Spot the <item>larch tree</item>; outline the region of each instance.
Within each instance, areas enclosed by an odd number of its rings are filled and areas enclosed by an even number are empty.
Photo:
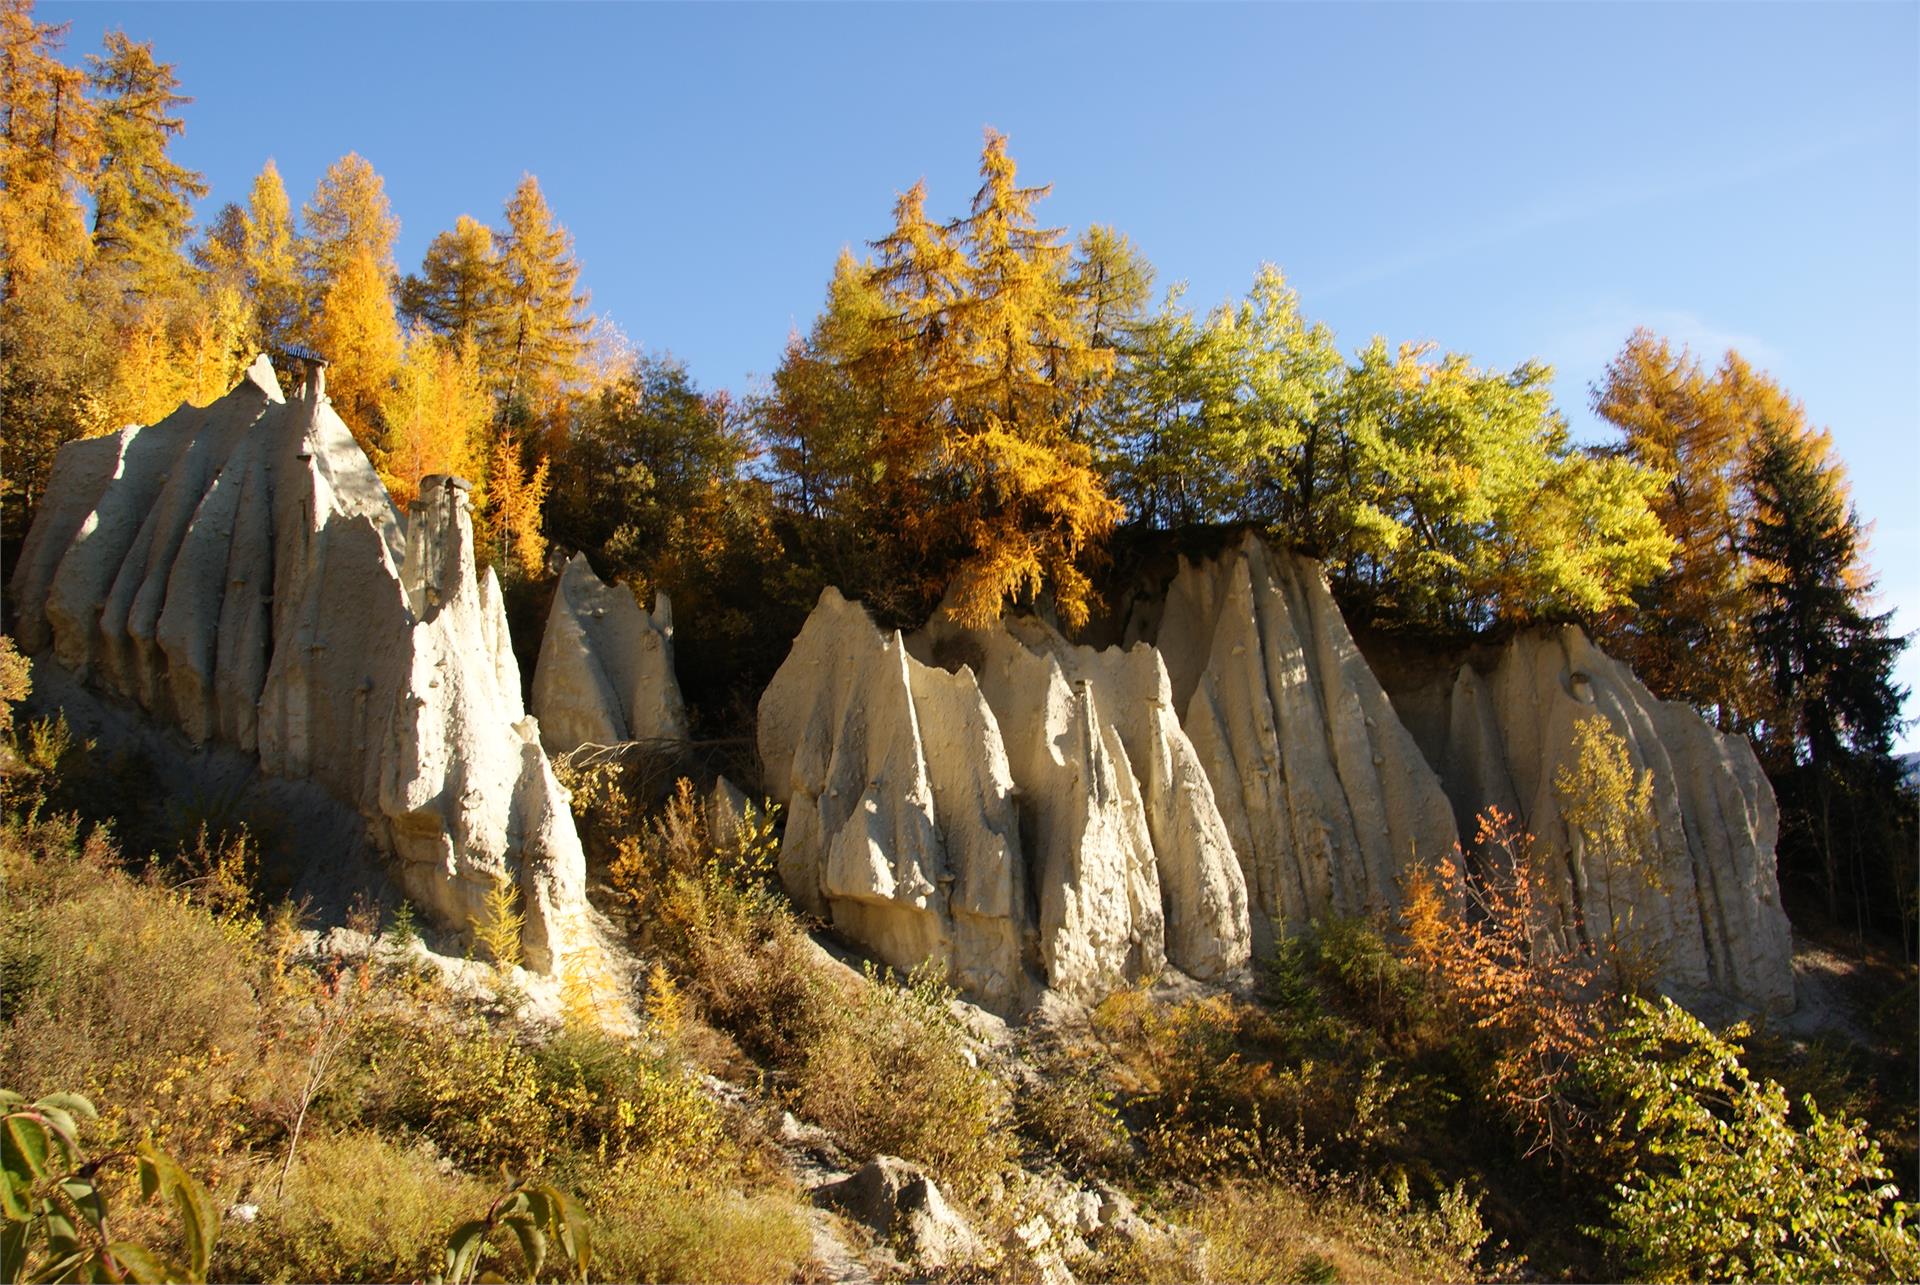
[[[1030,603],[1049,593],[1064,625],[1076,630],[1088,617],[1094,591],[1082,565],[1123,515],[1091,466],[1091,451],[1068,432],[1112,367],[1113,352],[1090,343],[1066,280],[1070,251],[1059,230],[1039,227],[1032,210],[1048,187],[1021,188],[1003,135],[989,129],[981,161],[982,182],[964,225],[964,292],[949,306],[956,362],[944,389],[947,421],[932,464],[937,484],[930,506],[912,518],[920,548],[950,562],[949,608],[963,624],[982,624],[997,618],[1009,598]]]
[[[485,432],[491,419],[491,403],[481,375],[476,346],[470,338],[446,338],[417,328],[406,338],[404,355],[389,386],[379,393],[381,432],[374,460],[390,493],[403,508],[418,496],[420,478],[434,474],[455,475],[484,483]],[[475,497],[477,509],[484,514],[489,499],[484,492]]]
[[[0,516],[10,534],[19,532],[45,484],[59,445],[100,427],[92,386],[112,361],[112,341],[105,320],[111,309],[93,306],[83,269],[91,253],[84,203],[99,158],[96,114],[85,92],[85,73],[64,65],[57,57],[67,26],[37,23],[27,0],[0,0],[0,425],[0,479],[5,487]]]
[[[402,340],[389,286],[389,278],[376,259],[371,247],[363,246],[329,279],[311,328],[314,347],[331,363],[328,380],[329,395],[364,449],[372,455],[378,448],[382,434],[381,409],[392,379],[402,360]]]
[[[453,229],[437,234],[427,248],[419,274],[409,274],[400,282],[399,299],[403,317],[442,336],[470,342],[483,354],[500,344],[503,300],[506,284],[491,228],[469,216],[461,215]]]
[[[89,188],[100,157],[97,114],[86,94],[86,74],[64,64],[56,57],[68,26],[37,23],[29,0],[0,1],[0,251],[0,301],[9,298],[39,273],[64,271],[82,262],[91,248],[82,200]]]
[[[549,409],[557,396],[578,380],[587,351],[591,320],[586,311],[589,296],[579,286],[580,271],[568,232],[556,222],[535,177],[525,176],[506,206],[506,228],[499,241],[501,284],[496,377],[502,412],[511,422]]]
[[[393,245],[399,226],[384,190],[384,182],[366,159],[351,151],[328,167],[302,211],[305,234],[297,244],[301,266],[314,295],[324,294],[328,285],[364,253],[388,278],[394,274]]]
[[[1677,546],[1671,567],[1638,595],[1634,612],[1616,618],[1605,634],[1655,691],[1707,711],[1724,731],[1747,726],[1762,702],[1749,638],[1745,568],[1739,545],[1747,511],[1743,484],[1755,423],[1742,412],[1724,377],[1707,371],[1685,351],[1643,329],[1635,331],[1608,369],[1593,402],[1596,413],[1622,431],[1624,455],[1665,478],[1652,508]]]
[[[184,128],[176,110],[193,100],[180,94],[172,65],[156,61],[150,44],[135,43],[116,30],[106,36],[106,54],[89,56],[91,86],[97,105],[102,158],[93,184],[94,204],[92,235],[95,263],[125,272],[127,289],[143,299],[176,299],[188,289],[188,266],[184,249],[192,228],[193,202],[208,192],[203,176],[170,158],[167,148]]]
[[[278,350],[291,346],[307,324],[310,297],[300,271],[296,237],[289,198],[274,160],[269,158],[252,184],[242,219],[241,262],[259,333],[267,345]]]
[[[510,430],[494,433],[486,458],[484,485],[486,496],[482,527],[476,536],[496,560],[503,577],[509,581],[534,579],[544,574],[547,543],[541,514],[549,490],[549,464],[544,456],[530,464],[524,459],[521,443]]]

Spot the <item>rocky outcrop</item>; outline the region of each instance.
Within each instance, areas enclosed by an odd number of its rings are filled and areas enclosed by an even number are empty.
[[[561,790],[523,708],[497,582],[476,574],[466,483],[430,476],[405,521],[324,394],[319,371],[288,401],[263,357],[232,392],[205,409],[184,406],[157,424],[63,446],[13,578],[21,644],[92,689],[119,697],[199,744],[229,744],[255,756],[266,775],[315,782],[360,813],[407,895],[456,929],[473,922],[497,879],[516,881],[526,910],[525,953],[530,966],[549,972],[589,944],[582,852]]]
[[[1245,883],[1199,756],[1177,720],[1165,667],[1151,646],[1099,650],[1068,644],[1051,626],[1033,617],[1009,618],[988,629],[963,630],[942,613],[907,644],[922,660],[973,674],[1001,730],[1020,803],[1032,884],[1038,889],[1040,939],[1051,983],[1072,993],[1100,992],[1118,980],[1151,977],[1165,961],[1197,978],[1221,978],[1244,966],[1251,952]]]
[[[1315,562],[1273,550],[1250,535],[1221,557],[1196,562],[1184,558],[1164,594],[1138,600],[1126,628],[1127,641],[1152,643],[1164,659],[1172,702],[1207,774],[1248,887],[1256,948],[1325,914],[1354,915],[1398,906],[1400,876],[1410,863],[1445,856],[1457,840],[1452,812],[1440,784],[1356,646]]]
[[[881,1154],[845,1178],[816,1187],[813,1199],[862,1223],[886,1241],[901,1246],[918,1266],[931,1269],[956,1269],[970,1264],[986,1255],[986,1246],[964,1217],[945,1198],[931,1177],[922,1168],[895,1157]]]
[[[880,635],[861,608],[828,589],[760,702],[759,745],[771,793],[789,808],[779,861],[783,881],[798,901],[900,968],[935,959],[970,996],[1005,1010],[1044,985],[1088,1001],[1172,963],[1202,977],[1221,977],[1247,963],[1248,937],[1244,887],[1203,774],[1167,703],[1166,677],[1151,649],[1103,654],[1069,646],[1036,621],[984,631],[932,630],[912,641]]]
[[[1790,932],[1779,898],[1774,852],[1778,814],[1771,789],[1746,739],[1719,733],[1684,704],[1657,700],[1625,665],[1605,655],[1576,627],[1522,632],[1493,652],[1479,652],[1451,666],[1385,661],[1382,669],[1426,755],[1440,773],[1462,823],[1489,806],[1499,807],[1532,836],[1555,876],[1560,931],[1570,939],[1618,923],[1622,943],[1651,965],[1663,987],[1681,992],[1714,992],[1750,1007],[1779,1012],[1793,1008]],[[1634,771],[1652,775],[1654,853],[1643,872],[1592,868],[1564,817],[1555,774],[1573,762],[1576,724],[1598,715],[1626,742]]]
[[[673,665],[671,605],[665,593],[656,594],[653,612],[644,612],[625,586],[604,584],[594,573],[583,554],[568,561],[558,582],[536,666],[532,692],[533,711],[540,724],[542,742],[550,753],[565,753],[587,743],[606,745],[635,740],[684,741],[688,735],[686,715]]]
[[[1028,895],[1012,776],[997,725],[970,674],[948,674],[910,658],[898,633],[884,639],[860,607],[828,588],[758,706],[758,743],[769,791],[788,811],[777,865],[783,883],[797,902],[903,970],[931,960],[961,988],[990,1006],[1007,1009],[1029,989],[1022,932]]]

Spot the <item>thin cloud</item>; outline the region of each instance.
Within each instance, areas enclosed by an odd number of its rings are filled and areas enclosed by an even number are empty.
[[[1615,183],[1603,190],[1538,197],[1517,210],[1465,234],[1428,243],[1366,265],[1314,289],[1314,296],[1324,298],[1503,244],[1552,228],[1572,225],[1642,207],[1670,203],[1784,174],[1823,159],[1881,141],[1889,131],[1882,129],[1811,141],[1798,147],[1774,151],[1676,182]]]

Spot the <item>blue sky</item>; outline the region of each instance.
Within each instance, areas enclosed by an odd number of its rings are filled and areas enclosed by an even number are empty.
[[[1025,178],[1055,184],[1042,216],[1076,231],[1093,220],[1118,226],[1198,305],[1244,291],[1262,260],[1276,262],[1349,351],[1372,336],[1433,340],[1493,365],[1539,357],[1557,367],[1559,400],[1578,430],[1597,436],[1586,393],[1635,324],[1653,327],[1712,359],[1733,345],[1799,395],[1847,459],[1897,629],[1920,631],[1920,7],[1913,4],[1024,6],[212,5],[41,4],[42,20],[73,20],[72,58],[117,25],[175,64],[192,103],[177,156],[209,176],[208,215],[275,156],[297,206],[330,160],[356,149],[382,173],[403,226],[397,253],[404,269],[462,212],[494,222],[522,172],[533,172],[574,238],[596,306],[638,343],[680,355],[703,386],[744,390],[773,368],[788,332],[812,319],[838,249],[884,233],[894,194],[924,176],[934,214],[960,213],[973,191],[982,126],[1005,130]],[[1901,677],[1920,689],[1920,644]]]

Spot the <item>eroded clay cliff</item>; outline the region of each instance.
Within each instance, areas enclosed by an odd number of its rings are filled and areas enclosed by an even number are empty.
[[[1043,985],[1087,1001],[1173,965],[1200,977],[1222,977],[1246,965],[1249,949],[1244,887],[1203,773],[1168,704],[1165,675],[1151,649],[1103,654],[1069,646],[1039,621],[1017,621],[977,632],[935,627],[911,641],[881,635],[860,607],[827,589],[760,704],[759,744],[770,790],[789,810],[780,856],[781,878],[798,901],[901,968],[932,958],[968,993],[1000,1008],[1017,1005]]]
[[[1554,874],[1560,931],[1570,937],[1615,934],[1670,990],[1716,993],[1762,1011],[1789,1011],[1795,1004],[1789,928],[1779,900],[1775,859],[1777,810],[1770,786],[1745,738],[1720,733],[1682,703],[1657,700],[1625,665],[1600,652],[1577,626],[1523,631],[1495,650],[1481,650],[1451,665],[1389,656],[1381,669],[1425,754],[1439,772],[1464,828],[1487,806],[1498,807],[1532,835]],[[1653,851],[1642,869],[1597,869],[1566,822],[1555,776],[1573,763],[1576,724],[1601,715],[1626,744],[1634,770],[1651,774]]]
[[[1249,890],[1257,946],[1304,926],[1316,917],[1388,911],[1399,905],[1401,876],[1410,863],[1445,856],[1457,840],[1452,811],[1440,784],[1357,647],[1314,561],[1273,550],[1250,535],[1218,558],[1182,561],[1164,593],[1138,599],[1126,629],[1127,640],[1151,643],[1164,659],[1172,702],[1207,774]]]
[[[532,703],[544,746],[552,753],[564,753],[587,743],[607,745],[628,741],[684,741],[688,733],[686,715],[673,665],[671,604],[664,592],[656,595],[653,612],[644,612],[626,586],[605,584],[594,574],[584,555],[576,555],[565,566],[556,589],[533,678]]]
[[[584,861],[565,798],[525,712],[496,582],[476,575],[466,483],[446,477],[423,478],[420,498],[403,522],[371,465],[327,401],[318,372],[288,401],[263,357],[232,392],[206,408],[183,407],[158,423],[64,446],[12,580],[21,646],[95,690],[118,696],[198,743],[226,743],[253,754],[271,777],[312,780],[360,812],[407,895],[455,929],[472,923],[497,880],[514,880],[523,896],[527,963],[548,972],[591,945],[584,892]]]

